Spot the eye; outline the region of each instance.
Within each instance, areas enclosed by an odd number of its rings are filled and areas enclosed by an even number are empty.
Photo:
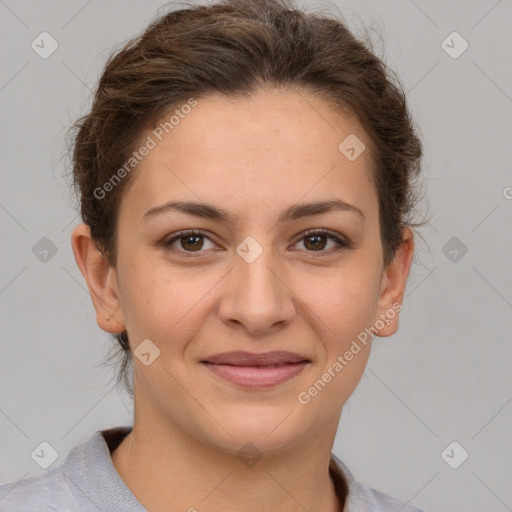
[[[185,230],[178,233],[171,238],[163,242],[162,245],[167,249],[173,252],[182,252],[188,257],[194,257],[195,255],[189,253],[200,253],[205,251],[201,251],[204,247],[204,239],[206,239],[213,243],[209,237],[201,231],[190,229],[189,230]],[[173,247],[174,243],[178,243],[178,247]]]
[[[302,242],[306,248],[307,253],[308,252],[322,253],[318,256],[325,256],[342,250],[346,248],[350,248],[351,246],[350,242],[325,229],[313,229],[304,232],[302,237],[297,243]],[[332,242],[333,246],[325,250],[326,246],[328,245],[328,241]]]
[[[303,241],[306,252],[313,253],[319,253],[319,257],[328,255],[351,247],[351,243],[347,240],[325,229],[312,229],[303,233],[301,239],[296,244]],[[202,231],[193,229],[189,229],[178,232],[168,240],[164,240],[161,244],[164,248],[170,251],[180,253],[187,257],[194,257],[199,255],[205,248],[205,240],[209,241],[213,246],[209,249],[214,249],[215,245],[211,239]],[[329,241],[334,245],[326,250]]]

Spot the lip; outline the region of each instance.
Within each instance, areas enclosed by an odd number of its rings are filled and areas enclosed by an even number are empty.
[[[298,374],[312,362],[308,359],[296,353],[280,351],[261,353],[254,353],[239,351],[216,354],[201,362],[206,368],[221,378],[239,386],[247,388],[265,388],[275,386],[292,378]]]
[[[299,363],[305,361],[310,362],[308,358],[297,353],[282,351],[275,351],[260,353],[254,353],[243,351],[234,351],[232,352],[225,352],[210,356],[201,362],[224,365],[247,366],[265,366],[280,365],[288,363]]]

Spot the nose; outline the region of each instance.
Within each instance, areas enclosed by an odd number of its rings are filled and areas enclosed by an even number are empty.
[[[222,321],[228,324],[242,326],[252,336],[265,335],[290,323],[296,313],[292,289],[287,282],[284,273],[279,271],[279,265],[273,260],[273,256],[270,250],[264,250],[255,260],[249,263],[237,254],[234,255],[232,269],[226,277],[225,290],[221,298],[218,312]]]

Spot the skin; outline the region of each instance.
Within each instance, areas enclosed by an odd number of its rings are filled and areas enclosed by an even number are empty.
[[[147,337],[160,349],[160,355],[147,367],[134,355],[134,430],[111,455],[115,468],[143,506],[152,511],[197,509],[211,512],[341,510],[327,468],[343,405],[359,382],[370,354],[371,341],[305,406],[297,400],[299,392],[307,391],[366,328],[372,327],[393,304],[401,304],[413,254],[413,233],[408,229],[391,265],[384,267],[380,236],[377,193],[370,177],[370,140],[353,117],[337,115],[324,101],[305,92],[268,89],[238,100],[212,95],[203,98],[143,160],[122,198],[118,223],[118,261],[111,268],[91,240],[88,227],[82,224],[73,229],[72,245],[76,261],[88,284],[100,328],[109,333],[128,331],[133,350]],[[235,350],[257,351],[284,350],[302,353],[312,363],[290,381],[263,390],[241,388],[220,379],[198,362],[213,354]],[[206,202],[225,209],[239,218],[230,224],[171,211],[142,221],[145,211],[171,200]],[[298,202],[340,199],[359,207],[365,218],[352,211],[334,211],[277,224],[279,213]],[[337,245],[321,234],[319,239],[304,238],[303,230],[325,228],[349,239],[353,245],[335,252],[329,250]],[[368,147],[355,161],[349,161],[337,147],[352,132]],[[195,228],[206,232],[195,251],[187,235],[173,243],[174,253],[160,244],[182,229]],[[256,239],[264,253],[248,264],[235,250],[248,235]],[[255,445],[263,457],[250,468],[236,455],[248,441]],[[377,334],[381,337],[391,336],[398,329],[398,313]]]

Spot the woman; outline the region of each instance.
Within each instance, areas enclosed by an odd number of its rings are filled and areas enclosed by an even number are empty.
[[[331,452],[343,405],[361,380],[374,336],[394,335],[414,250],[412,184],[419,171],[421,145],[408,114],[403,91],[391,81],[385,65],[340,22],[325,16],[306,14],[284,1],[227,0],[213,5],[192,7],[164,14],[108,61],[89,113],[77,122],[73,149],[74,181],[80,199],[83,223],[74,228],[71,247],[88,286],[101,329],[114,334],[124,355],[120,375],[134,399],[134,425],[96,432],[88,443],[74,448],[63,465],[43,475],[1,487],[1,510],[216,511],[418,511],[413,507],[355,481],[349,469]],[[128,371],[133,366],[133,388]]]

